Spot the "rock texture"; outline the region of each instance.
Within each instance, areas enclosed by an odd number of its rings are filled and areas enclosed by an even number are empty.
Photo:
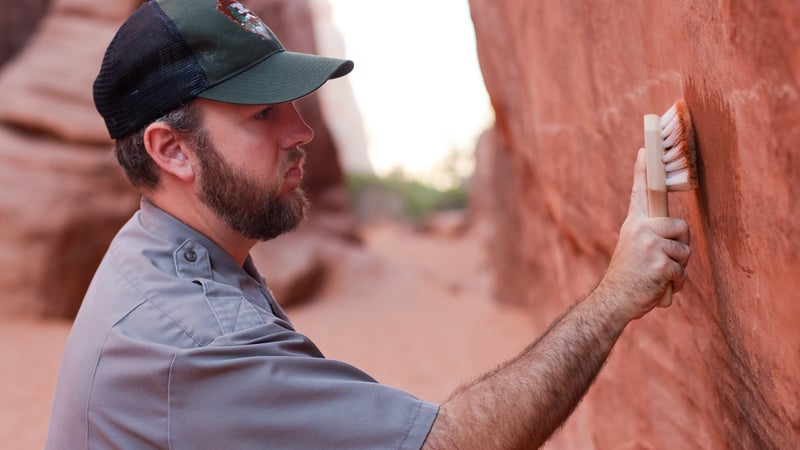
[[[112,37],[119,19],[134,7],[134,1],[97,3],[74,0],[55,0],[23,51],[5,65],[0,73],[0,166],[4,188],[0,196],[0,247],[0,287],[3,293],[0,308],[4,313],[32,313],[70,318],[75,313],[93,272],[115,232],[137,207],[138,197],[128,185],[110,154],[110,142],[101,119],[94,110],[91,99],[91,85],[106,44]]]
[[[140,2],[136,0],[101,2],[82,0],[52,0],[48,12],[27,42],[27,46],[0,70],[0,172],[4,187],[0,197],[0,314],[26,313],[69,318],[75,314],[93,273],[109,242],[117,230],[138,206],[138,196],[128,184],[110,152],[111,142],[92,101],[92,83],[107,45],[119,25]],[[353,220],[346,200],[336,150],[322,116],[317,98],[311,95],[300,104],[307,121],[316,130],[316,138],[308,147],[308,189],[315,208],[307,232],[354,242]],[[315,52],[315,44],[311,10],[307,2],[284,0],[262,0],[249,3],[275,30],[290,50]],[[280,260],[290,253],[265,246],[256,249],[265,263],[261,268],[267,274],[271,267],[282,267],[280,279],[292,286],[327,267],[319,258],[292,263],[289,273]],[[1,34],[7,41],[12,29],[3,29]]]
[[[627,207],[634,154],[642,144],[642,114],[663,112],[677,97],[686,97],[697,132],[700,190],[670,195],[672,215],[686,217],[691,225],[694,255],[689,268],[689,283],[670,310],[657,310],[628,328],[593,389],[562,431],[548,444],[551,449],[670,448],[795,448],[800,437],[800,330],[795,323],[800,313],[799,202],[800,152],[797,119],[800,109],[800,6],[791,1],[695,2],[530,2],[523,0],[470,0],[482,70],[497,116],[496,129],[482,138],[479,161],[483,211],[494,223],[495,292],[501,301],[525,303],[542,329],[560,310],[593,287],[607,264]]]
[[[48,5],[49,0],[30,0],[24,3],[24,7],[21,7],[19,2],[15,0],[0,0],[0,8],[3,12],[0,16],[0,66],[22,49],[30,36],[35,30]]]

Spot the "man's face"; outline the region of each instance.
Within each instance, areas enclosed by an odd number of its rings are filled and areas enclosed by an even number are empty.
[[[205,128],[198,137],[196,152],[199,168],[198,198],[209,207],[226,225],[248,239],[267,240],[296,228],[304,218],[309,201],[300,187],[305,152],[298,146],[311,140],[313,133],[299,115],[293,103],[255,107],[204,101],[201,108]]]

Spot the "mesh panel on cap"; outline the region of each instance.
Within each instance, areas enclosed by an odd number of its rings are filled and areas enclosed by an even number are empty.
[[[112,138],[122,137],[135,131],[178,106],[191,100],[206,88],[208,84],[205,74],[172,22],[167,18],[155,2],[148,2],[138,9],[121,27],[107,49],[99,74],[94,84],[94,98],[96,107],[104,119]]]

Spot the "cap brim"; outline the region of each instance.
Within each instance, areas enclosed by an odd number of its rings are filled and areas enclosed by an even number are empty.
[[[252,67],[200,93],[199,97],[228,103],[245,104],[275,104],[295,100],[314,92],[328,80],[346,75],[353,69],[353,62],[349,60],[325,57],[307,54],[284,51],[274,54]]]

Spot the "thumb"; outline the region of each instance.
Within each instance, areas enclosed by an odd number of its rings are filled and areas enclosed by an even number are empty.
[[[647,197],[646,165],[645,158],[645,148],[640,148],[638,152],[634,167],[633,186],[631,193],[631,197],[629,209],[629,214],[635,214],[647,217],[649,209]]]

